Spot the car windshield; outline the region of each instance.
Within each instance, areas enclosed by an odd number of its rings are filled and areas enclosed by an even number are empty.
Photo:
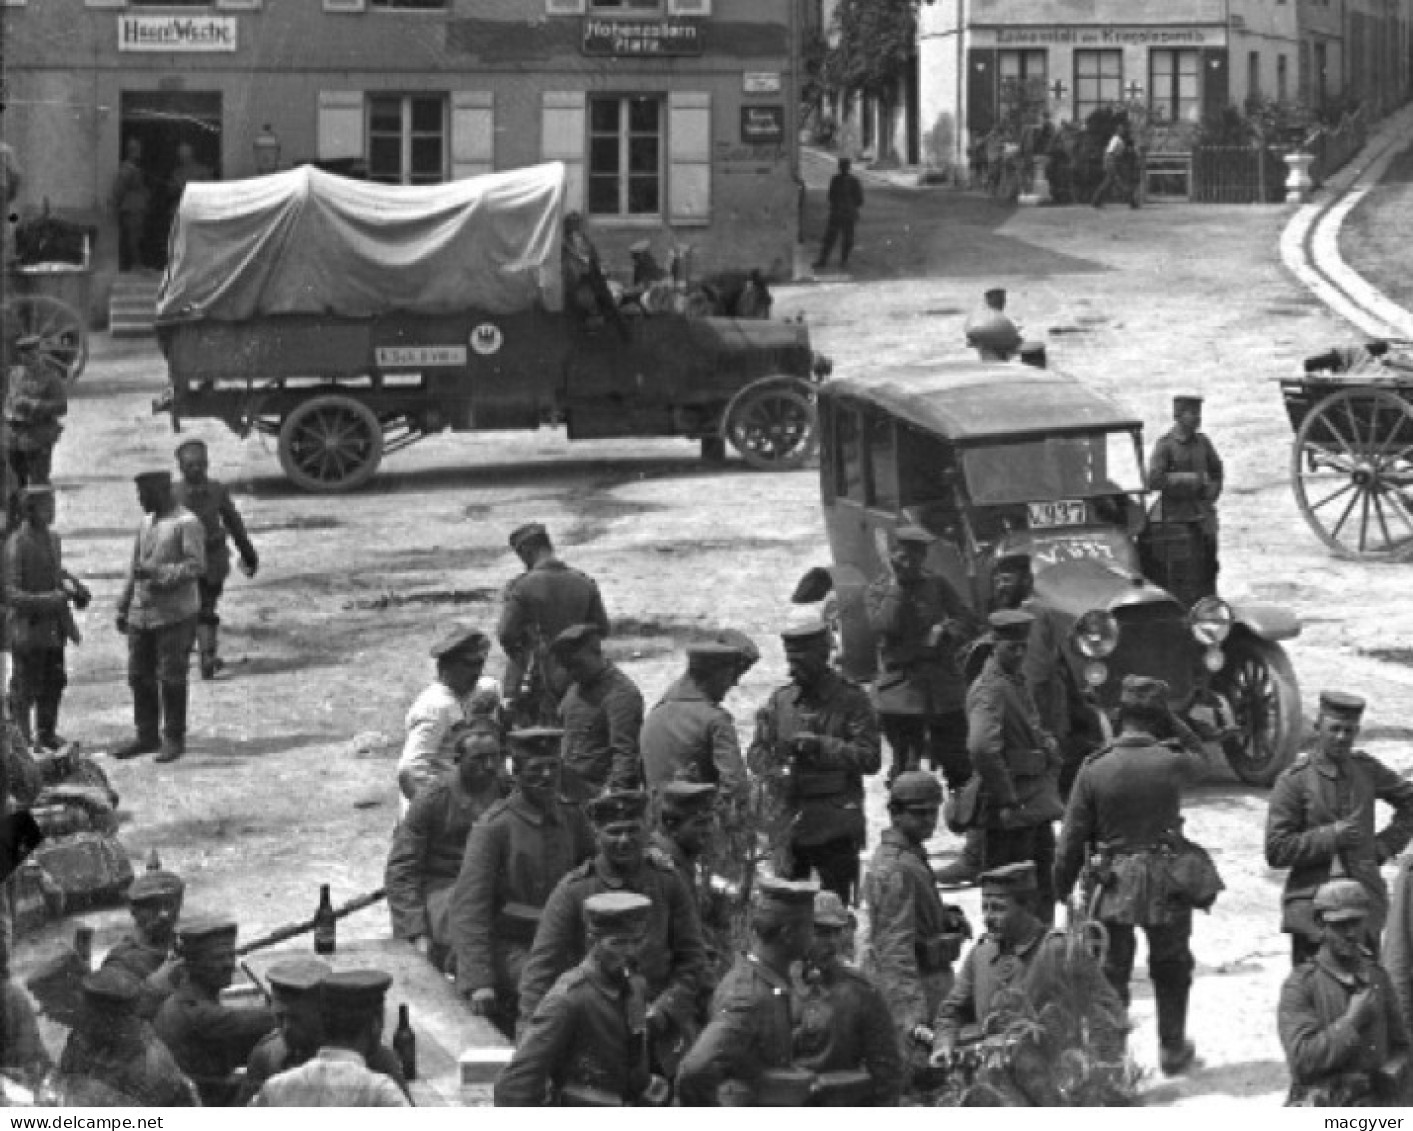
[[[1142,491],[1144,483],[1134,434],[1128,431],[1063,436],[971,448],[961,454],[968,494],[975,505],[990,505],[1092,497]]]

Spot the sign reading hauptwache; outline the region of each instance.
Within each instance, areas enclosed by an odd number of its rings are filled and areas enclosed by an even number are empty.
[[[237,19],[233,17],[170,15],[126,15],[118,17],[118,49],[124,52],[234,52],[237,48]]]

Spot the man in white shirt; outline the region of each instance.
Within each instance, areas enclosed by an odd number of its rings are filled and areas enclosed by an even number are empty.
[[[456,763],[456,744],[461,735],[461,725],[469,721],[472,712],[471,701],[476,692],[490,648],[490,639],[477,628],[456,624],[430,648],[430,655],[437,661],[437,678],[417,696],[406,716],[406,738],[397,769],[401,797],[400,815],[404,815],[417,791],[450,771]]]

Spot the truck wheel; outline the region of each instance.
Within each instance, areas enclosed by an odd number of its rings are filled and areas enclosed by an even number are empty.
[[[323,395],[301,403],[285,419],[280,427],[278,448],[281,465],[287,477],[302,490],[325,493],[352,490],[365,485],[377,471],[383,452],[383,428],[374,413],[361,402],[340,395]]]
[[[1225,647],[1226,663],[1216,682],[1218,690],[1226,696],[1235,714],[1239,733],[1225,741],[1224,749],[1233,772],[1246,784],[1268,786],[1295,760],[1302,735],[1299,689],[1294,670],[1282,646],[1245,633],[1229,639]]]
[[[811,397],[789,384],[769,384],[748,392],[734,404],[726,421],[725,434],[749,466],[759,470],[785,471],[802,467],[813,454],[818,444],[818,421],[816,407]]]

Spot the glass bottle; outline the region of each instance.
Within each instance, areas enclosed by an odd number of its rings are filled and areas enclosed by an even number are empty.
[[[336,949],[336,922],[331,901],[331,889],[329,884],[321,884],[320,889],[320,898],[314,917],[314,950],[318,955],[332,955]]]
[[[416,1041],[415,1035],[410,1025],[410,1006],[403,1002],[399,1007],[399,1020],[392,1039],[392,1048],[399,1061],[404,1078],[410,1082],[417,1079]]]

